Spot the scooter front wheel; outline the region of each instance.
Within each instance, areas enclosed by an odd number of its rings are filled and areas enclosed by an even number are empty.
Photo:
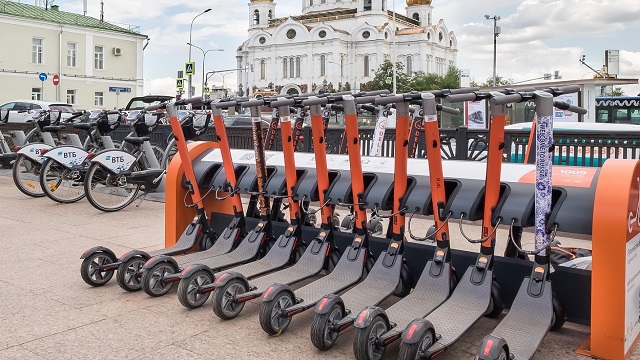
[[[96,287],[102,286],[109,282],[114,274],[114,270],[104,271],[102,270],[105,266],[117,261],[107,254],[102,252],[97,252],[83,260],[80,271],[82,279],[89,285]]]
[[[178,270],[174,269],[169,263],[162,262],[147,270],[143,270],[141,280],[142,288],[147,295],[154,297],[158,297],[164,295],[170,291],[173,286],[173,282],[165,282],[164,279],[167,275],[173,274]]]
[[[428,350],[432,346],[434,342],[434,335],[428,330],[424,335],[421,341],[415,343],[409,344],[402,341],[399,348],[398,360],[414,360],[423,358],[422,354]]]
[[[120,287],[125,290],[131,292],[139,291],[142,287],[140,278],[141,276],[141,271],[146,259],[142,257],[136,256],[119,265],[118,270],[116,275],[116,279]]]

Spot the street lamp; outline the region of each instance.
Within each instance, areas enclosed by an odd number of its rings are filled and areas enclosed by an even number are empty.
[[[206,54],[211,51],[224,51],[224,49],[210,49],[206,51],[199,47],[190,43],[186,43],[191,47],[194,47],[198,49],[203,53],[202,72],[202,87],[203,97],[204,95],[204,89],[206,81],[205,80],[205,66]]]
[[[497,59],[496,61],[497,51],[497,39],[501,32],[501,28],[497,25],[497,21],[501,19],[501,17],[497,15],[492,16],[490,15],[485,15],[486,20],[492,19],[494,20],[493,31],[494,36],[493,37],[494,42],[493,43],[493,87],[496,87],[496,67]]]
[[[193,24],[196,18],[212,10],[210,7],[202,12],[196,15],[192,20],[190,25],[189,40],[188,44],[192,43],[192,32]],[[192,75],[188,75],[188,97],[192,97],[193,96],[192,91]],[[191,45],[189,48],[189,60],[187,61],[191,62]]]

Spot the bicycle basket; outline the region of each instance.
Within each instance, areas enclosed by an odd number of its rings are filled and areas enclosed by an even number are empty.
[[[46,111],[43,111],[37,114],[34,114],[34,118],[38,117],[37,118],[36,122],[41,131],[43,131],[44,127],[52,125],[51,124],[51,113],[50,113]]]
[[[145,136],[150,134],[156,129],[159,124],[158,120],[162,113],[144,113],[144,119],[138,121],[134,124],[134,128],[135,132],[138,136]]]
[[[101,117],[97,122],[97,128],[101,135],[107,134],[113,131],[119,127],[121,123],[120,120],[121,114],[111,114]]]
[[[193,115],[188,119],[181,124],[184,135],[186,140],[192,140],[205,133],[209,125],[211,118],[211,114],[197,113]]]

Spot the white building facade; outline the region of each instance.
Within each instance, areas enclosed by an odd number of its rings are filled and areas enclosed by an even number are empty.
[[[135,28],[128,28],[111,24],[88,16],[61,11],[55,6],[48,8],[10,1],[0,0],[0,84],[0,103],[17,99],[28,99],[71,103],[79,109],[124,107],[131,96],[143,95],[143,46],[147,37],[137,32]],[[41,82],[39,78],[39,73],[47,73],[47,81]],[[58,86],[54,86],[53,77],[57,74],[60,79]],[[118,96],[114,88],[122,88]]]
[[[325,80],[329,90],[343,88],[348,84],[350,90],[359,90],[361,85],[372,80],[376,71],[385,59],[392,59],[393,44],[394,40],[392,14],[387,7],[387,0],[303,0],[302,15],[276,19],[276,4],[270,0],[252,0],[249,4],[249,25],[248,38],[237,50],[237,67],[247,70],[238,71],[238,81],[245,95],[251,94],[260,89],[271,88],[280,93],[302,93],[320,90]],[[447,29],[443,20],[433,22],[431,0],[407,0],[406,15],[396,14],[395,50],[396,61],[404,64],[404,70],[409,74],[419,71],[444,75],[450,66],[456,66],[457,44],[455,34]]]

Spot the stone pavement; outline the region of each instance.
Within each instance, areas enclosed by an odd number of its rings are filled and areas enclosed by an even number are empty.
[[[151,298],[142,292],[128,293],[120,289],[114,279],[103,288],[91,288],[82,281],[79,274],[80,254],[93,245],[105,245],[119,254],[133,248],[152,250],[163,246],[164,222],[163,203],[147,201],[137,208],[133,206],[117,213],[101,213],[90,206],[86,200],[67,205],[55,204],[46,198],[30,199],[16,189],[7,170],[0,170],[0,242],[3,260],[0,265],[0,359],[87,359],[91,358],[142,359],[281,359],[352,359],[352,331],[340,336],[334,349],[320,353],[311,344],[309,338],[312,310],[295,317],[289,330],[279,338],[269,337],[262,331],[258,322],[259,301],[250,301],[237,319],[225,322],[216,317],[209,306],[189,311],[179,304],[174,291],[162,298]],[[535,359],[582,359],[572,352],[587,335],[588,327],[568,323],[561,331],[548,334]],[[480,341],[499,321],[483,318],[441,359],[472,359]],[[398,346],[389,347],[386,358],[396,358]],[[640,359],[640,351],[636,349],[631,358]],[[415,225],[428,226],[427,221],[414,221]],[[467,243],[454,237],[453,244]],[[398,299],[391,299],[383,305],[389,305]]]

